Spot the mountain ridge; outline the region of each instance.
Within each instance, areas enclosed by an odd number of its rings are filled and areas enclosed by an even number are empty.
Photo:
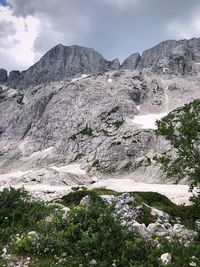
[[[82,74],[95,74],[115,69],[133,69],[144,70],[158,74],[181,75],[197,75],[200,71],[200,38],[193,38],[188,40],[184,39],[178,41],[174,40],[169,40],[163,41],[151,48],[144,51],[142,54],[134,53],[129,56],[120,64],[119,58],[111,61],[105,59],[102,55],[92,48],[88,48],[76,45],[66,46],[59,44],[48,51],[42,56],[40,60],[26,70],[21,72],[15,70],[10,72],[8,77],[6,70],[2,69],[0,71],[0,82],[14,88],[22,88],[52,81],[61,81]]]

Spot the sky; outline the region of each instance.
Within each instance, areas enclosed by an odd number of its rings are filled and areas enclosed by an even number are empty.
[[[67,46],[74,44],[93,48],[99,52],[108,60],[119,58],[121,62],[132,53],[137,52],[141,53],[145,50],[164,40],[171,39],[176,39],[176,40],[195,37],[200,37],[200,0],[0,0],[0,68],[4,68],[8,70],[23,70],[29,67],[51,48],[60,43]]]

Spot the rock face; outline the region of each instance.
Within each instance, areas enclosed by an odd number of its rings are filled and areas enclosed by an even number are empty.
[[[104,202],[114,207],[113,212],[122,219],[121,223],[128,228],[137,230],[145,239],[154,240],[155,243],[159,244],[159,240],[163,239],[174,240],[179,240],[183,244],[188,244],[195,239],[198,235],[198,233],[192,230],[188,229],[184,226],[180,224],[173,224],[172,225],[170,215],[163,211],[150,206],[144,203],[140,205],[138,205],[134,198],[128,193],[124,193],[120,196],[106,195],[101,196]],[[144,225],[143,217],[144,213],[146,218]],[[163,256],[163,264],[165,257],[165,253]],[[153,223],[150,221],[154,221]]]
[[[138,54],[134,54],[127,58],[122,65],[123,68],[138,69],[143,70],[145,69],[152,72],[162,74],[164,73],[176,75],[180,75],[197,74],[200,70],[200,38],[194,38],[189,40],[182,40],[178,41],[172,40],[168,40],[160,43],[154,47],[143,52],[140,58]]]
[[[8,77],[7,76],[7,71],[4,69],[0,69],[0,83],[5,83],[6,82]]]
[[[8,81],[9,86],[20,89],[30,86],[35,86],[42,83],[47,83],[53,81],[61,81],[66,80],[74,76],[82,74],[94,74],[103,72],[114,69],[116,70],[120,68],[125,69],[132,69],[145,70],[149,72],[160,74],[185,75],[189,75],[191,74],[196,75],[200,70],[200,39],[194,38],[189,40],[179,40],[181,41],[170,40],[162,42],[154,47],[143,52],[142,56],[138,53],[131,54],[121,65],[118,59],[111,61],[106,60],[103,56],[94,50],[89,48],[81,47],[76,45],[70,46],[63,46],[61,43],[50,50],[36,63],[27,70],[26,71],[22,71],[20,76],[18,71],[12,71],[9,76]],[[0,82],[6,83],[7,79],[7,72],[1,68],[0,75]]]
[[[136,69],[140,58],[140,54],[138,53],[133,53],[135,54],[131,54],[127,59],[125,59],[121,66],[121,68],[126,69]]]
[[[116,70],[120,68],[120,62],[118,58],[114,59],[111,63],[110,67],[111,69],[115,69]]]
[[[10,82],[12,84],[16,83],[18,78],[19,78],[20,74],[20,71],[14,70],[10,72],[8,78],[7,83],[8,81],[8,85]]]
[[[131,93],[135,91],[135,87],[146,98],[150,89],[142,77],[133,79],[134,75],[133,72],[128,72],[114,71],[109,73],[110,78],[107,77],[108,73],[92,76],[75,81],[62,83],[55,83],[51,85],[43,86],[12,92],[10,90],[3,95],[3,99],[0,106],[0,114],[3,118],[0,124],[1,133],[0,138],[0,149],[5,151],[3,158],[7,157],[6,151],[15,151],[14,146],[18,151],[18,156],[22,156],[28,157],[37,152],[44,151],[52,147],[54,160],[64,159],[69,162],[86,158],[90,166],[100,170],[110,172],[112,168],[117,168],[117,162],[120,162],[119,168],[123,168],[131,159],[144,156],[151,150],[155,148],[156,137],[154,133],[151,129],[143,131],[137,127],[126,122],[126,118],[133,118],[134,114],[138,114],[137,103],[141,104],[139,97],[136,104]],[[126,88],[124,88],[124,82],[126,79]],[[6,163],[2,160],[2,164]],[[130,168],[129,164],[126,168]]]
[[[19,91],[9,89],[2,92],[0,100],[0,114],[1,118],[0,125],[0,166],[2,174],[14,169],[46,168],[50,165],[59,163],[65,166],[74,162],[79,162],[90,170],[108,174],[118,172],[122,173],[133,171],[140,167],[145,170],[144,179],[157,179],[155,172],[150,170],[152,174],[146,175],[146,170],[149,165],[148,158],[163,150],[169,149],[168,143],[157,137],[153,129],[134,123],[135,117],[143,116],[143,121],[151,119],[148,114],[166,113],[167,109],[173,109],[185,102],[189,102],[194,97],[198,98],[200,96],[197,77],[194,81],[183,79],[166,79],[160,81],[160,77],[145,75],[140,71],[121,70],[110,71],[103,74],[93,75],[66,82],[56,82]],[[179,95],[181,103],[176,99]],[[172,82],[177,86],[171,86]],[[169,90],[165,88],[174,88]]]
[[[91,49],[75,46],[67,47],[59,45],[50,50],[33,66],[20,74],[16,71],[10,73],[8,83],[22,89],[18,90],[6,88],[6,84],[2,85],[2,91],[0,95],[0,169],[2,173],[8,172],[13,169],[30,170],[33,166],[36,170],[40,167],[44,169],[55,163],[66,165],[76,162],[83,164],[91,172],[100,172],[105,174],[130,172],[142,167],[145,171],[144,179],[157,179],[155,173],[151,168],[149,161],[156,153],[169,150],[169,144],[163,139],[157,137],[151,124],[148,128],[144,122],[153,120],[154,127],[156,115],[162,115],[200,96],[199,86],[200,76],[181,76],[181,66],[174,58],[170,59],[172,54],[177,55],[183,52],[192,65],[192,70],[187,63],[184,69],[189,74],[195,72],[194,66],[198,66],[199,39],[193,39],[188,41],[167,41],[143,53],[141,57],[137,54],[133,55],[122,64],[122,68],[119,69],[119,60],[107,61],[98,53]],[[176,75],[157,75],[161,72],[158,66],[162,58],[166,59],[164,66],[170,66],[168,73],[173,70]],[[151,176],[146,174],[146,168],[150,168]],[[6,77],[6,71],[2,70],[2,77]],[[124,68],[140,68],[133,71]],[[151,69],[153,73],[145,71]],[[87,74],[81,76],[76,74]]]
[[[30,85],[34,86],[43,83],[54,81],[66,80],[67,78],[72,77],[78,74],[89,74],[93,73],[104,72],[110,68],[111,62],[104,59],[102,55],[101,55],[93,49],[81,47],[74,45],[69,47],[59,44],[47,52],[37,63],[32,66],[27,70],[22,72],[17,82],[13,82],[12,86],[18,88],[24,88]]]

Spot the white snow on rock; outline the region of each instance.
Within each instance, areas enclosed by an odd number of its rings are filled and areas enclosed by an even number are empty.
[[[44,158],[50,155],[51,153],[52,155],[54,151],[54,147],[50,147],[45,149],[32,153],[34,154],[31,154],[29,158],[32,159],[30,158],[34,159],[32,158],[36,159],[41,158],[39,159]]]
[[[192,195],[189,191],[189,186],[187,185],[162,184],[155,184],[137,183],[132,180],[128,179],[107,179],[105,180],[101,180],[98,182],[89,186],[90,189],[95,188],[105,188],[120,192],[132,192],[136,191],[145,192],[157,192],[164,195],[170,199],[172,201],[177,204],[184,204],[189,205],[190,203],[189,199]]]
[[[139,115],[135,116],[133,120],[132,121],[133,124],[137,124],[141,127],[139,128],[146,129],[154,129],[158,128],[156,126],[156,120],[160,120],[161,119],[167,115],[167,113],[158,113],[160,114],[155,114]]]
[[[81,169],[80,165],[78,164],[70,164],[72,165],[68,165],[59,167],[53,166],[51,167],[52,169],[57,171],[59,172],[70,173],[79,175],[83,175],[86,174],[85,170]]]
[[[23,176],[24,175],[25,175],[31,171],[14,171],[16,172],[11,172],[3,174],[0,174],[0,181],[3,180],[1,181],[5,180],[6,182],[6,179],[11,178],[19,178]]]
[[[75,78],[72,79],[71,82],[75,82],[82,79],[89,77],[91,75],[86,74],[82,74],[81,77]]]
[[[110,78],[106,81],[108,81],[108,83],[112,83],[113,80]]]

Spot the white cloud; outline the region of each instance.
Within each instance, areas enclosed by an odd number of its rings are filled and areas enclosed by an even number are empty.
[[[14,14],[19,17],[27,18],[27,16],[33,16],[40,21],[40,31],[35,41],[34,46],[35,55],[37,59],[50,48],[59,43],[62,43],[66,45],[74,44],[76,38],[80,38],[81,34],[83,36],[89,33],[93,27],[94,23],[93,18],[93,13],[91,9],[90,1],[95,1],[93,0],[89,0],[86,4],[81,0],[50,0],[36,0],[32,1],[26,0],[7,0],[11,7]]]
[[[194,37],[199,37],[200,35],[200,15],[195,15],[197,16],[194,16],[188,20],[184,21],[179,20],[175,20],[168,25],[167,30],[167,34],[174,38],[178,39],[179,38],[184,38],[188,39]]]
[[[12,58],[12,67],[10,64],[10,60],[8,60],[7,64],[3,66],[0,66],[6,68],[10,70],[16,68],[24,69],[30,66],[34,62],[34,58],[33,45],[36,38],[39,32],[40,24],[39,20],[31,16],[27,16],[26,18],[17,17],[13,15],[12,10],[8,6],[4,7],[0,5],[0,26],[2,23],[7,26],[5,35],[0,35],[0,58],[5,60],[0,62],[5,64],[6,55],[8,59]]]

